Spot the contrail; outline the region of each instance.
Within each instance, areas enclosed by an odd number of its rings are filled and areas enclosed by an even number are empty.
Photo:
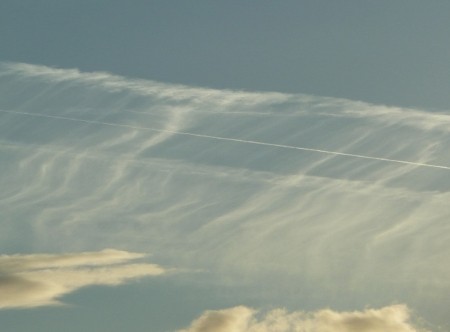
[[[149,127],[137,126],[98,121],[94,120],[89,120],[46,114],[7,110],[0,110],[0,112],[32,116],[71,121],[93,124],[142,130],[168,133],[187,136],[203,138],[223,141],[244,143],[249,144],[282,148],[287,149],[304,151],[320,153],[332,155],[357,158],[371,160],[382,161],[416,166],[450,170],[449,166],[438,165],[393,159],[340,152],[318,149],[302,147],[280,144],[249,140],[201,134],[187,132],[158,129]]]
[[[194,109],[196,110],[181,111],[179,112],[194,113],[198,113],[212,115],[216,115],[220,114],[227,115],[243,115],[265,117],[298,117],[305,114],[301,113],[286,113],[264,112],[249,112],[241,111],[243,112],[235,111],[208,111],[200,110]],[[153,115],[152,113],[148,112],[137,111],[131,110],[124,110],[124,112],[136,113],[138,114]],[[332,114],[324,114],[327,115],[334,115]],[[318,114],[321,115],[323,114]]]

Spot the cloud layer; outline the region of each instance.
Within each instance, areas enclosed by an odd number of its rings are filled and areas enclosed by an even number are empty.
[[[168,265],[209,272],[198,274],[192,279],[207,288],[224,289],[239,297],[236,303],[247,303],[244,297],[257,298],[262,302],[289,307],[357,307],[402,302],[448,321],[449,294],[450,254],[450,170],[450,114],[369,104],[356,101],[296,94],[260,93],[196,88],[121,77],[106,73],[90,73],[23,64],[0,64],[0,209],[2,213],[0,244],[6,250],[49,252],[83,251],[95,244],[105,248],[118,246],[130,251],[151,252],[158,261]],[[444,168],[426,167],[422,164],[436,165]]]
[[[414,327],[410,321],[410,314],[408,308],[403,305],[394,305],[378,309],[367,309],[363,311],[343,312],[338,312],[327,309],[311,313],[297,312],[288,312],[282,309],[276,309],[262,316],[252,309],[244,306],[240,306],[224,310],[206,311],[187,328],[178,332],[417,332],[425,330]]]
[[[59,298],[80,288],[95,285],[119,285],[136,278],[160,275],[166,272],[163,268],[155,264],[139,263],[131,263],[131,261],[146,256],[142,254],[116,250],[108,249],[97,252],[87,252],[67,254],[0,255],[0,308],[20,308],[59,304]]]

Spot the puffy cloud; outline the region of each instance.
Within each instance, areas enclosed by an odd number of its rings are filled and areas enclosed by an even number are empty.
[[[264,316],[258,317],[255,310],[242,306],[221,310],[204,312],[200,317],[193,322],[189,328],[178,332],[277,332],[421,332],[426,331],[415,327],[410,323],[410,314],[408,308],[404,305],[393,305],[377,309],[367,309],[363,311],[343,312],[338,312],[327,309],[311,313],[297,312],[290,313],[282,309],[272,310]]]
[[[236,332],[247,331],[251,320],[255,312],[254,310],[243,306],[239,306],[233,308],[215,311],[206,311],[201,317],[194,321],[189,329],[180,332],[207,332],[211,331],[220,332]]]
[[[147,276],[154,276],[163,274],[167,271],[158,265],[145,263],[129,263],[134,260],[146,256],[142,254],[116,250],[108,249],[97,252],[88,252],[65,254],[0,255],[0,308],[20,308],[59,304],[58,298],[83,287],[94,285],[118,285],[135,278]]]

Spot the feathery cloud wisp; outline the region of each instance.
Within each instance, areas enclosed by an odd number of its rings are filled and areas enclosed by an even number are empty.
[[[59,304],[58,298],[83,287],[94,285],[118,285],[135,278],[160,275],[166,272],[164,268],[154,264],[140,263],[128,263],[131,261],[146,256],[142,254],[109,249],[96,252],[88,252],[65,254],[0,255],[0,308],[20,308]]]

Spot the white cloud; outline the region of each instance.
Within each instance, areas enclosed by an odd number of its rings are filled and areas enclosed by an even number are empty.
[[[270,114],[274,116],[307,115],[312,112],[305,112],[306,109],[313,112],[317,115],[357,118],[373,119],[384,125],[396,125],[407,126],[427,132],[435,130],[450,133],[450,112],[432,112],[416,109],[370,104],[365,102],[338,98],[299,94],[292,94],[273,92],[254,92],[212,89],[164,83],[148,80],[127,78],[106,72],[81,72],[77,69],[62,69],[24,63],[0,62],[0,76],[10,75],[29,78],[35,78],[54,83],[68,82],[81,84],[91,88],[99,88],[112,93],[124,91],[135,95],[151,97],[162,100],[167,104],[182,101],[184,110],[216,114],[222,110],[229,114],[266,115]],[[271,112],[270,107],[277,104],[276,112]]]
[[[184,101],[188,100],[192,103],[197,104],[207,104],[211,103],[215,106],[226,106],[237,103],[243,106],[255,105],[264,102],[269,103],[285,101],[288,95],[282,93],[270,92],[259,93],[225,90],[218,90],[206,88],[192,87],[173,84],[166,84],[150,80],[136,79],[131,79],[105,72],[81,72],[77,69],[62,69],[23,63],[10,63],[0,62],[0,76],[9,75],[16,75],[28,78],[35,78],[54,83],[70,82],[74,82],[95,88],[101,88],[110,92],[118,92],[125,91],[136,95],[156,97],[168,101]]]
[[[20,308],[59,304],[58,299],[62,296],[83,287],[94,285],[118,285],[135,278],[160,275],[166,272],[164,268],[154,264],[142,263],[128,263],[134,260],[146,256],[140,253],[135,253],[110,249],[97,252],[88,252],[65,254],[2,255],[0,259],[0,308]]]
[[[447,170],[419,167],[413,162],[450,166],[449,115],[376,105],[340,99],[300,95],[222,91],[130,79],[104,73],[89,73],[31,65],[0,63],[0,79],[2,86],[2,115],[0,197],[1,218],[0,243],[15,248],[24,241],[23,234],[29,234],[36,246],[76,251],[97,243],[111,248],[117,243],[131,243],[138,251],[159,253],[159,260],[192,269],[209,270],[215,277],[203,282],[238,285],[251,294],[270,293],[267,297],[297,299],[299,294],[316,303],[334,306],[362,303],[368,298],[375,303],[388,303],[399,298],[419,308],[431,302],[429,310],[446,318],[445,300],[441,297],[449,288],[449,239],[446,220],[450,218],[450,183]],[[408,164],[286,148],[282,145],[395,160],[405,160]],[[32,274],[20,277],[29,283]],[[174,135],[175,131],[198,135]],[[22,288],[32,288],[35,284],[25,283]],[[13,282],[8,274],[4,284]]]
[[[242,306],[232,308],[223,310],[207,311],[200,317],[194,321],[188,330],[184,330],[181,332],[205,332],[209,331],[222,332],[239,332],[248,330],[249,324],[255,314],[255,310]]]
[[[393,305],[377,309],[367,309],[363,311],[343,312],[332,311],[328,309],[310,313],[300,312],[294,312],[290,313],[282,309],[273,310],[263,316],[258,316],[256,311],[248,307],[240,306],[228,309],[204,312],[200,317],[193,322],[189,328],[178,332],[302,332],[417,332],[426,330],[414,327],[410,320],[410,311],[405,305]]]

